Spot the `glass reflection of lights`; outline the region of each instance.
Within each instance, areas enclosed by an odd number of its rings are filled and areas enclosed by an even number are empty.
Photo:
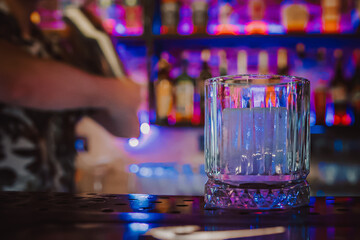
[[[152,195],[142,194],[129,194],[130,206],[131,207],[133,211],[147,211],[153,209],[154,209],[155,205],[154,202],[156,199],[156,197]]]
[[[145,213],[137,213],[131,212],[133,213],[124,213],[118,214],[121,216],[118,216],[122,219],[129,221],[143,221],[150,220],[151,218],[151,216],[149,214]]]
[[[120,213],[118,214],[118,218],[123,221],[130,222],[148,222],[157,221],[163,219],[163,214],[156,213],[152,213],[134,212],[130,212],[128,213]]]
[[[130,223],[129,225],[129,229],[134,232],[138,232],[145,233],[149,228],[149,224],[143,223]]]
[[[154,198],[155,196],[147,194],[129,194],[128,197],[129,195],[129,199],[141,200],[145,200]]]

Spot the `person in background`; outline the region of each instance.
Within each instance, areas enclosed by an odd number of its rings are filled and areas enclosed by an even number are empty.
[[[74,191],[74,160],[76,152],[74,145],[75,136],[74,128],[78,120],[83,116],[99,110],[104,111],[100,118],[95,118],[101,125],[111,133],[120,137],[137,137],[139,133],[139,125],[137,117],[137,109],[140,103],[140,91],[139,86],[128,79],[107,78],[91,74],[65,63],[55,52],[47,40],[30,20],[30,15],[36,8],[38,0],[0,0],[0,191],[50,191],[69,192]]]

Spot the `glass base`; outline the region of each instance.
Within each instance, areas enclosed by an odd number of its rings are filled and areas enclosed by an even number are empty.
[[[287,185],[281,187],[262,184],[257,186],[255,185],[243,187],[242,185],[238,187],[219,182],[209,178],[205,186],[205,208],[230,208],[252,210],[287,209],[303,206],[309,204],[310,192],[309,184],[305,181]]]

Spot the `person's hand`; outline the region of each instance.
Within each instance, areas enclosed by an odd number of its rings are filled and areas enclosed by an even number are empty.
[[[102,97],[99,101],[103,111],[97,112],[93,118],[112,134],[116,136],[128,138],[133,137],[138,137],[140,133],[139,130],[139,123],[137,115],[137,111],[141,101],[140,94],[140,86],[128,79],[109,79],[103,81],[99,86]]]

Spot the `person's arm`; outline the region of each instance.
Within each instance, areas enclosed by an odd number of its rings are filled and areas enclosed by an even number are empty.
[[[128,137],[138,135],[136,111],[140,101],[138,86],[130,81],[122,79],[122,80],[105,78],[89,74],[69,65],[52,60],[46,60],[33,57],[21,48],[4,40],[0,40],[0,101],[9,104],[46,110],[61,110],[92,107],[106,109],[109,115],[104,121],[105,128],[108,128],[113,134]],[[106,126],[111,123],[114,126]]]

